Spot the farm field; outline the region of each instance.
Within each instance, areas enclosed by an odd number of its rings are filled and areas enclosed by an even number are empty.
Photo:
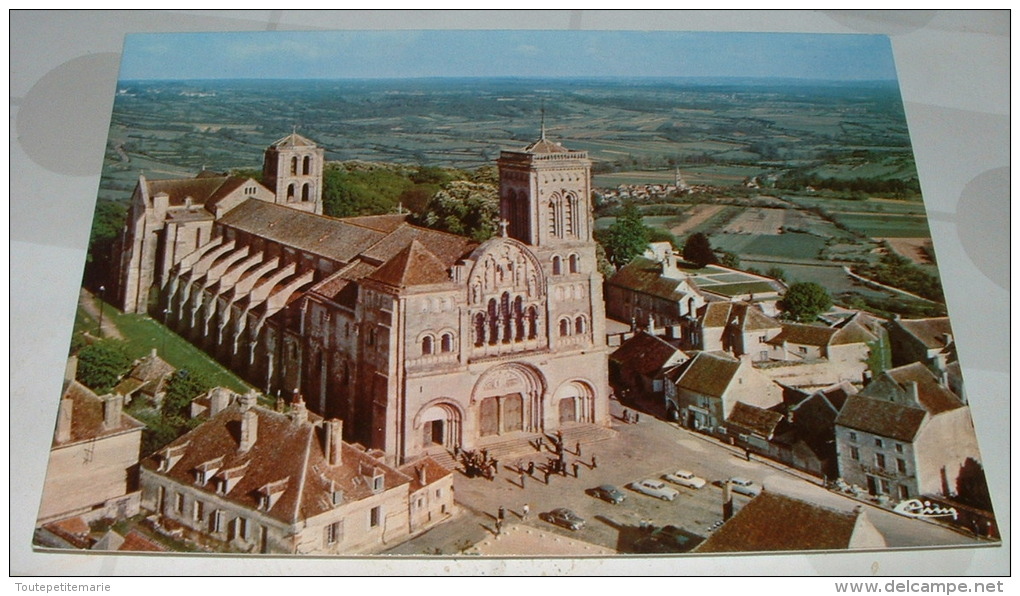
[[[782,259],[811,260],[818,258],[820,252],[826,245],[825,239],[810,234],[792,233],[776,235],[728,234],[715,234],[709,238],[714,247],[741,255],[750,255],[769,256]]]
[[[931,236],[926,217],[922,215],[858,214],[838,214],[837,219],[849,228],[872,238],[883,237],[926,238]]]

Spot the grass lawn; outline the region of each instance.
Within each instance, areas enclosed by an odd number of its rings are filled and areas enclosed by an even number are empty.
[[[148,316],[123,313],[107,304],[104,308],[104,320],[112,322],[125,337],[125,350],[130,359],[136,359],[149,354],[154,347],[163,359],[178,369],[187,369],[204,378],[214,385],[227,387],[237,392],[244,393],[249,389],[249,385],[192,344]],[[97,321],[79,308],[74,331],[83,330],[95,334]]]

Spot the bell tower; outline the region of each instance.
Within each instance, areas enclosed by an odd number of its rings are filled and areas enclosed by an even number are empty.
[[[519,151],[502,151],[497,163],[499,168],[501,217],[509,222],[508,235],[526,244],[541,247],[551,247],[581,243],[592,243],[593,222],[590,203],[591,189],[590,177],[591,165],[587,152],[570,150],[546,138],[543,124],[541,138]]]
[[[263,183],[275,193],[275,203],[318,214],[322,214],[322,186],[324,159],[324,150],[308,139],[295,132],[275,142],[266,150],[263,171]]]

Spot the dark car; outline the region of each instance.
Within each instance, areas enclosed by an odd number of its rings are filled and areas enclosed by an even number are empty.
[[[669,525],[653,530],[651,534],[634,543],[634,552],[646,554],[669,553],[680,553],[687,552],[691,547],[691,538],[683,529],[672,525]]]
[[[593,496],[613,504],[620,504],[625,500],[626,495],[616,487],[612,485],[606,484],[590,489],[589,493]]]
[[[541,514],[542,519],[552,524],[557,525],[575,531],[582,529],[586,524],[585,520],[569,509],[563,508],[557,508],[545,513]]]

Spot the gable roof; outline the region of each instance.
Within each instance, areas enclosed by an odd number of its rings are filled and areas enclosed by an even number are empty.
[[[700,352],[689,362],[686,369],[682,372],[677,380],[677,387],[696,393],[712,397],[721,397],[725,392],[735,376],[740,366],[740,361],[723,354],[707,352]]]
[[[905,442],[912,442],[926,418],[927,414],[924,410],[899,404],[883,399],[872,398],[859,394],[848,398],[836,419],[835,424],[841,426]]]
[[[698,552],[747,552],[770,551],[835,550],[850,548],[859,516],[865,515],[860,511],[842,511],[821,506],[773,492],[764,491],[754,498],[695,549]],[[781,526],[777,526],[777,520],[781,520]]]
[[[87,387],[76,380],[71,380],[65,389],[62,400],[71,400],[71,415],[70,436],[68,440],[58,443],[55,435],[53,442],[55,446],[64,445],[97,439],[107,436],[133,430],[140,430],[145,425],[129,415],[121,413],[120,422],[115,428],[104,428],[104,406],[103,399]]]
[[[315,147],[316,143],[294,132],[270,144],[273,147],[281,148],[285,147]]]
[[[960,399],[947,388],[941,385],[931,371],[921,363],[917,362],[885,371],[882,374],[895,382],[903,391],[907,391],[909,383],[917,383],[919,405],[930,413],[934,415],[961,407],[965,405]],[[870,395],[866,387],[861,393],[865,395]]]
[[[744,302],[711,302],[704,305],[699,311],[702,327],[724,327],[735,321],[739,329],[746,331],[773,329],[781,328],[782,324],[777,320],[765,314],[758,306]]]
[[[193,178],[153,180],[143,179],[147,192],[150,198],[162,193],[168,194],[169,205],[175,208],[186,205],[186,199],[191,198],[191,204],[197,207],[205,207],[208,211],[212,211],[217,203],[226,196],[252,179],[232,176],[206,171],[202,171]]]
[[[611,360],[630,370],[642,375],[651,376],[663,369],[672,358],[679,354],[683,355],[682,351],[664,340],[642,331],[622,343],[620,347],[609,356]]]
[[[783,414],[737,401],[726,420],[727,424],[763,437],[771,437],[784,418]]]
[[[783,323],[782,330],[776,337],[767,340],[767,343],[774,345],[780,345],[787,343],[815,346],[821,347],[829,345],[831,340],[838,330],[827,326],[792,323]]]
[[[637,257],[621,268],[608,280],[608,284],[647,294],[670,301],[679,301],[693,294],[678,289],[687,279],[663,277],[661,264],[653,260],[643,257]]]
[[[249,406],[257,418],[256,440],[247,451],[239,451],[240,426],[245,410],[243,405],[235,403],[140,463],[151,472],[202,491],[216,494],[218,482],[209,482],[203,486],[196,483],[195,472],[204,465],[216,469],[215,476],[229,472],[236,480],[228,492],[217,496],[254,511],[260,507],[260,495],[268,490],[280,496],[265,514],[286,523],[294,523],[332,509],[333,490],[342,490],[344,502],[361,500],[375,494],[365,476],[377,472],[382,475],[385,490],[410,482],[411,478],[354,446],[341,442],[341,465],[329,465],[325,457],[321,424],[294,420],[288,415],[256,406]],[[168,471],[158,471],[161,455],[172,450],[180,450],[180,458]]]
[[[939,317],[923,319],[896,319],[891,323],[899,327],[912,336],[929,349],[943,348],[947,346],[946,338],[952,339],[952,329],[948,317]]]

